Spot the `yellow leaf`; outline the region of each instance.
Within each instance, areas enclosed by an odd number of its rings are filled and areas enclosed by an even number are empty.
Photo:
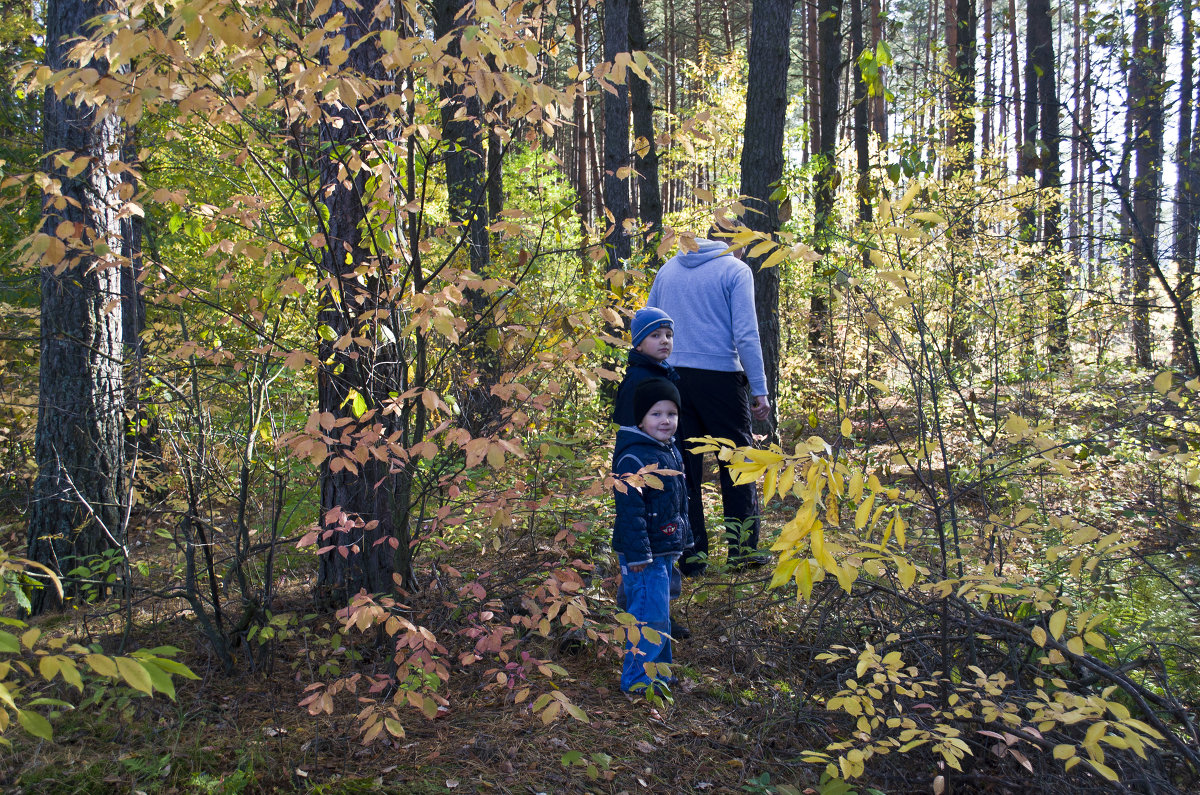
[[[47,654],[39,659],[39,672],[43,679],[49,682],[54,679],[61,669],[56,658]]]
[[[1067,643],[1068,649],[1074,654],[1082,656],[1085,651],[1084,643],[1082,638],[1075,636],[1070,639]]]
[[[1049,627],[1050,633],[1055,640],[1059,639],[1064,631],[1067,619],[1067,613],[1065,609],[1060,609],[1053,614],[1049,621]]]
[[[1031,631],[1031,636],[1036,645],[1043,648],[1047,640],[1047,635],[1045,630],[1039,626],[1035,626]]]
[[[801,561],[794,558],[790,560],[782,561],[776,568],[768,587],[772,589],[779,587],[789,581]]]
[[[764,496],[762,501],[765,503],[770,501],[775,492],[778,472],[774,467],[768,467],[764,475],[763,492]]]
[[[489,465],[494,469],[498,470],[502,468],[504,461],[504,450],[498,445],[493,445],[489,447],[486,457]]]
[[[122,679],[131,687],[152,696],[153,686],[149,673],[137,661],[127,657],[119,657],[114,661]]]
[[[840,427],[840,429],[842,436],[849,437],[853,435],[853,425],[849,418],[843,418]]]
[[[910,217],[919,221],[941,225],[946,223],[946,219],[938,213],[929,211],[913,212]]]
[[[1174,374],[1170,371],[1163,371],[1156,376],[1153,383],[1155,389],[1161,394],[1165,395],[1171,388],[1173,384]]]
[[[1053,757],[1057,760],[1061,761],[1073,757],[1076,753],[1076,749],[1073,745],[1067,744],[1059,744],[1054,747],[1053,752]]]
[[[104,655],[96,654],[88,654],[85,658],[86,664],[96,673],[102,676],[115,678],[119,675],[117,667],[113,659]]]
[[[1111,781],[1118,781],[1118,776],[1114,771],[1103,763],[1094,760],[1090,763],[1102,776]]]
[[[856,530],[862,530],[866,525],[874,505],[875,495],[871,494],[860,504],[855,514],[855,526]]]
[[[906,589],[910,588],[913,584],[915,580],[917,572],[915,566],[903,559],[897,559],[897,575],[902,587]]]
[[[918,180],[914,180],[910,185],[901,199],[895,206],[896,211],[903,213],[922,188],[922,184]]]

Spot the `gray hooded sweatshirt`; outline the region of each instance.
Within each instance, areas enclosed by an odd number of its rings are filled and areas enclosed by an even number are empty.
[[[753,274],[747,265],[730,254],[725,254],[727,243],[697,238],[698,251],[693,252],[682,249],[662,266],[655,278],[646,305],[664,310],[674,321],[674,348],[669,360],[672,366],[726,372],[745,371],[752,396],[768,395],[755,308]]]

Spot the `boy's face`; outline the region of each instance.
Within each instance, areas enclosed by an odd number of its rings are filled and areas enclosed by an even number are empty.
[[[653,331],[637,346],[636,350],[654,360],[660,362],[665,361],[671,354],[673,347],[673,328],[662,326]]]
[[[639,425],[640,429],[653,438],[664,443],[669,442],[674,435],[678,425],[678,408],[673,401],[664,399],[657,402],[648,410]]]

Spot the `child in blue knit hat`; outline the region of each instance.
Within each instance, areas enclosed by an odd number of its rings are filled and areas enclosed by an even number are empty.
[[[632,343],[623,380],[618,388],[613,411],[613,421],[621,427],[637,427],[643,419],[635,410],[635,395],[638,385],[652,378],[665,378],[674,385],[679,381],[679,375],[667,361],[673,349],[673,319],[659,308],[645,307],[635,313],[630,326]],[[670,598],[677,598],[681,592],[681,575],[677,566],[672,566],[670,574]],[[692,633],[682,621],[672,618],[673,634],[676,639],[688,639]],[[622,581],[617,588],[617,606],[625,610],[627,603]],[[684,551],[684,559],[694,552],[689,548]]]
[[[674,368],[666,361],[673,349],[674,323],[666,313],[657,308],[647,307],[636,311],[631,324],[632,348],[628,355],[628,361],[624,377],[618,388],[613,413],[613,421],[620,426],[635,426],[643,419],[634,415],[633,398],[637,385],[650,378],[658,377],[665,378],[673,383],[678,383],[679,377]]]

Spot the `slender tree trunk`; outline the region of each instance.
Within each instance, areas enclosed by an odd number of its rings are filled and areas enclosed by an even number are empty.
[[[1018,153],[1018,163],[1023,146],[1025,131],[1027,127],[1023,119],[1024,108],[1021,89],[1021,64],[1018,54],[1018,48],[1016,0],[1009,0],[1007,21],[1011,59],[1011,87],[1014,111],[1014,144]],[[1018,165],[1018,176],[1020,170]]]
[[[125,399],[122,369],[123,354],[122,270],[112,253],[122,250],[121,222],[118,217],[120,177],[108,168],[120,152],[123,134],[118,116],[98,117],[93,106],[77,104],[74,97],[60,97],[50,88],[44,96],[43,151],[89,159],[80,174],[70,176],[62,157],[47,157],[44,167],[58,185],[43,195],[41,233],[54,240],[42,258],[39,398],[35,448],[37,466],[28,531],[29,557],[64,576],[90,556],[124,545],[124,509],[127,501],[124,466]],[[49,0],[46,12],[46,63],[52,71],[83,65],[68,60],[70,40],[87,32],[87,20],[114,7],[107,1]],[[59,607],[58,598],[50,588],[34,595],[34,612]],[[108,66],[96,64],[102,74]]]
[[[656,251],[663,224],[663,210],[659,179],[659,160],[654,123],[654,111],[649,84],[636,75],[630,74],[630,97],[636,146],[634,156],[634,164],[637,175],[639,207],[639,216],[644,228],[643,241],[647,265],[654,270],[662,262]],[[647,46],[642,0],[630,0],[629,39],[630,50],[645,51]]]
[[[1149,261],[1156,247],[1162,175],[1164,112],[1163,114],[1166,19],[1162,4],[1139,0],[1135,8],[1131,77],[1129,85],[1129,111],[1133,118],[1133,147],[1136,173],[1132,185],[1133,211],[1131,234],[1133,293],[1133,338],[1135,361],[1142,367],[1153,366],[1149,287],[1151,266]]]
[[[872,104],[872,128],[880,140],[880,144],[886,144],[888,140],[888,122],[887,117],[886,94],[881,90],[870,100]],[[879,45],[884,39],[884,25],[882,0],[870,0],[871,47],[877,51]],[[881,81],[886,85],[888,78],[887,70],[881,68]]]
[[[1029,372],[1034,363],[1037,323],[1036,296],[1038,292],[1036,283],[1037,273],[1032,264],[1037,260],[1034,246],[1038,236],[1037,203],[1032,201],[1021,212],[1019,237],[1024,244],[1022,262],[1019,274],[1023,296],[1021,301],[1020,354],[1022,370]],[[1038,37],[1027,34],[1024,73],[1024,90],[1022,119],[1023,129],[1017,163],[1017,177],[1022,180],[1035,178],[1037,168],[1038,104],[1038,90],[1035,45]],[[1037,0],[1027,0],[1027,32],[1035,23],[1039,24]]]
[[[629,141],[630,105],[628,80],[624,79],[604,94],[604,204],[609,217],[605,241],[608,270],[624,268],[631,254],[630,237],[624,222],[631,217],[629,186],[626,170],[631,166]],[[604,7],[604,59],[611,64],[619,54],[629,52],[629,34],[630,0],[610,0]]]
[[[808,91],[807,116],[809,124],[809,158],[815,158],[821,150],[820,103],[821,74],[820,69],[820,45],[817,21],[817,3],[810,0],[805,2],[805,24],[808,46],[808,60],[806,74],[808,78]]]
[[[984,68],[981,136],[981,150],[985,158],[990,157],[993,138],[993,108],[996,98],[993,75],[994,66],[993,61],[994,44],[993,39],[993,0],[982,0],[984,11]]]
[[[780,229],[778,192],[784,172],[784,132],[788,101],[787,89],[790,58],[789,40],[795,0],[753,0],[748,56],[748,78],[742,154],[740,167],[742,200],[746,210],[741,220],[747,227],[774,237]],[[780,344],[779,298],[780,280],[778,267],[762,267],[769,254],[746,258],[754,272],[756,311],[768,386],[771,396],[778,396]],[[775,422],[772,416],[760,430],[774,436]]]
[[[840,104],[838,91],[843,63],[842,48],[842,0],[818,0],[820,110],[819,123],[821,148],[819,152],[820,166],[814,178],[814,248],[822,256],[813,265],[813,289],[810,307],[809,346],[814,358],[823,359],[828,345],[827,332],[831,323],[828,291],[825,273],[830,264],[824,260],[831,252],[836,223],[834,218],[838,112]]]
[[[1194,336],[1193,300],[1197,249],[1198,198],[1200,198],[1200,169],[1197,165],[1200,159],[1197,153],[1198,140],[1196,136],[1200,136],[1200,115],[1192,105],[1195,36],[1190,3],[1184,3],[1182,24],[1182,49],[1179,94],[1180,98],[1179,135],[1176,153],[1177,173],[1174,219],[1175,257],[1178,267],[1178,293],[1181,309],[1173,329],[1173,359],[1177,366],[1186,367],[1190,361],[1187,355],[1187,336]],[[1192,129],[1193,113],[1196,117],[1197,127]]]

